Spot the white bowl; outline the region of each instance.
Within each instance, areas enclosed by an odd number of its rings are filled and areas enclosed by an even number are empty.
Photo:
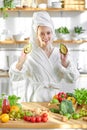
[[[13,34],[13,39],[17,41],[23,41],[24,39],[24,34]]]
[[[61,7],[62,3],[60,2],[52,2],[52,7],[55,8],[61,8],[62,6]]]
[[[40,5],[39,3],[38,8],[42,8],[43,9],[47,8],[47,4],[43,3],[41,4]]]

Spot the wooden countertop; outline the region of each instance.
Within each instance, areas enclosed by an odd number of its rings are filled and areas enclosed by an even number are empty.
[[[57,114],[56,114],[49,112],[49,118],[47,122],[45,123],[40,122],[42,123],[33,123],[27,122],[23,120],[14,121],[10,121],[6,123],[1,123],[0,121],[0,128],[32,128],[30,129],[34,128],[32,129],[37,128],[35,129],[41,128],[45,128],[43,129],[49,128],[47,129],[51,128],[49,129],[60,128],[87,128],[87,121],[83,121],[82,119],[75,120],[71,119],[65,122],[63,122],[60,120],[59,119],[61,115]],[[36,103],[30,102],[32,103],[22,103],[24,109],[31,109],[40,108],[49,110],[48,109],[48,103],[42,102],[44,103]]]

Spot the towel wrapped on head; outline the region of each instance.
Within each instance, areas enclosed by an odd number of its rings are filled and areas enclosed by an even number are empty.
[[[53,35],[53,37],[55,37],[55,33],[53,23],[51,18],[49,14],[45,11],[39,11],[41,12],[36,12],[33,14],[32,23],[32,28],[30,40],[33,44],[34,42],[34,46],[37,46],[35,44],[37,41],[37,30],[38,26],[46,26],[52,29]]]

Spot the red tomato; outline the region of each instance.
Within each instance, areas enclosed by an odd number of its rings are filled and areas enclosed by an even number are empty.
[[[23,118],[26,122],[27,120],[27,116],[24,116]]]
[[[37,116],[36,118],[36,122],[41,122],[42,119],[41,116]]]
[[[42,116],[44,117],[48,117],[48,114],[47,113],[43,113]]]
[[[30,121],[31,119],[31,117],[29,116],[24,116],[23,120],[24,119],[26,121]]]
[[[42,122],[47,122],[48,118],[49,117],[43,117],[42,115]]]
[[[27,121],[31,121],[31,117],[29,116],[27,116]]]
[[[30,120],[32,123],[36,122],[36,117],[32,116]]]

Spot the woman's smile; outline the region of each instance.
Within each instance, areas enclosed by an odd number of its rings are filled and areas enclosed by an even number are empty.
[[[39,39],[39,44],[42,48],[42,45],[46,46],[52,42],[52,38],[53,34],[51,28],[44,26],[39,26],[37,31],[38,41]]]

